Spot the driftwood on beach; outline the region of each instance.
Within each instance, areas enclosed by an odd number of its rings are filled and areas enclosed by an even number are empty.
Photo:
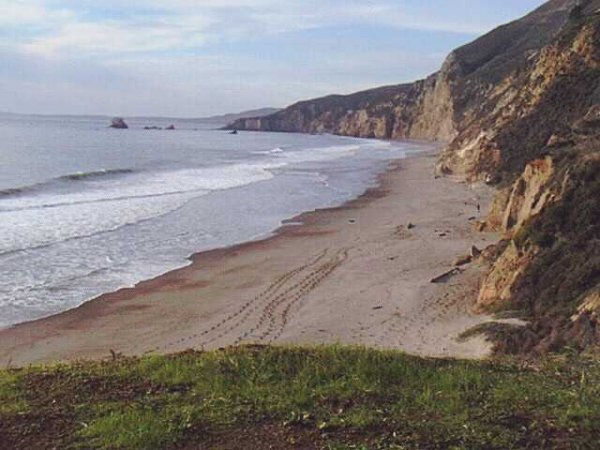
[[[437,283],[445,281],[449,278],[461,272],[462,271],[458,268],[454,268],[447,271],[440,275],[435,277],[430,280],[431,283]]]

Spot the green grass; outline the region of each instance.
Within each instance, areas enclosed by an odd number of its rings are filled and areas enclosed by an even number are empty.
[[[525,369],[515,362],[474,362],[421,359],[394,352],[332,346],[315,348],[268,348],[250,347],[202,353],[189,352],[177,355],[0,371],[0,441],[10,448],[119,448],[134,449],[199,448],[322,448],[326,449],[433,448],[497,449],[520,448],[593,448],[600,435],[600,362],[578,359],[545,362],[534,369]]]
[[[0,372],[0,416],[21,413],[27,411],[27,404],[24,399],[24,393],[18,388],[19,378],[15,373]]]

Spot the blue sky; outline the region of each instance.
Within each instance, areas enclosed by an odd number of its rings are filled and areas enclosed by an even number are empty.
[[[268,106],[284,106],[298,100],[334,93],[347,93],[366,88],[415,80],[436,71],[448,52],[501,24],[519,17],[542,4],[541,0],[118,0],[0,0],[0,111],[70,114],[153,115],[196,117]]]

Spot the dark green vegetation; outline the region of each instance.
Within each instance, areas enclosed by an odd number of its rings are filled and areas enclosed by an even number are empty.
[[[11,370],[0,373],[0,438],[3,448],[162,448],[258,449],[317,448],[333,449],[428,448],[508,449],[513,448],[596,448],[600,433],[600,362],[580,359],[548,361],[534,368],[509,362],[473,362],[420,359],[396,353],[355,348],[325,347],[315,349],[247,347],[203,353],[189,352],[177,355]]]

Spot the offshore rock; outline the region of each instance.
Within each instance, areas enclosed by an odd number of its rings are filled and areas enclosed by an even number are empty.
[[[111,125],[109,126],[110,128],[119,129],[127,129],[129,128],[123,118],[118,117],[111,119]]]

